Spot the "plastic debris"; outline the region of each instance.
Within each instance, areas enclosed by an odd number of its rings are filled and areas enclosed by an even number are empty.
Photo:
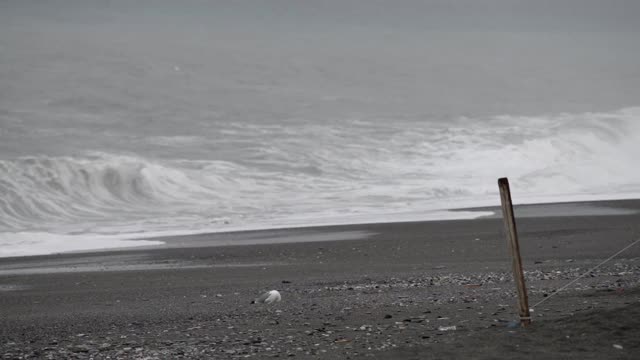
[[[276,290],[272,290],[262,294],[262,295],[251,302],[253,304],[258,303],[267,304],[271,304],[275,302],[280,302],[281,300],[281,294]]]

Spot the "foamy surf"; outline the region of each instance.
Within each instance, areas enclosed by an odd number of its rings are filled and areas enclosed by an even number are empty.
[[[0,257],[6,257],[53,254],[77,251],[87,251],[112,248],[126,248],[155,245],[162,245],[164,242],[151,240],[131,240],[131,235],[102,235],[90,234],[68,235],[38,232],[22,232],[14,233],[6,232],[0,234]]]
[[[516,203],[552,202],[634,198],[640,197],[640,170],[634,165],[640,139],[640,108],[627,108],[607,113],[560,114],[528,117],[506,115],[479,119],[463,118],[444,121],[352,118],[320,124],[301,120],[280,124],[221,123],[207,136],[151,136],[145,139],[163,151],[120,154],[114,151],[94,151],[68,156],[31,155],[0,159],[0,256],[27,255],[151,244],[131,239],[162,235],[238,230],[379,222],[476,218],[487,214],[447,210],[498,204],[496,178],[509,175]],[[201,155],[201,148],[224,149],[205,156]],[[168,156],[179,151],[182,157]]]

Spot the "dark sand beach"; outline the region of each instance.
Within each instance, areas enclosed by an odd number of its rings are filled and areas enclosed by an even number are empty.
[[[640,238],[640,200],[583,203],[524,206],[517,208],[522,255],[531,305],[549,299],[534,308],[532,325],[524,329],[513,325],[517,318],[516,297],[502,221],[498,215],[474,220],[359,225],[256,231],[163,238],[167,246],[0,259],[0,357],[7,359],[42,358],[147,359],[206,358],[305,358],[446,359],[457,358],[496,359],[640,359],[640,243],[555,295],[554,290],[570,282],[611,255]],[[270,306],[249,304],[254,297],[271,288],[281,291],[282,302]]]

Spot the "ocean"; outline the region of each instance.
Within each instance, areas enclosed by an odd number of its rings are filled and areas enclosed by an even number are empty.
[[[598,2],[561,1],[544,5],[522,2],[486,1],[486,9],[471,2],[386,1],[188,1],[178,4],[159,1],[59,1],[47,3],[14,0],[0,2],[0,257],[159,243],[132,239],[164,235],[265,228],[389,221],[473,218],[487,213],[448,210],[500,204],[496,179],[508,175],[516,203],[636,198],[640,197],[640,172],[637,165],[640,144],[640,48],[634,14],[640,15],[638,6],[600,8]]]

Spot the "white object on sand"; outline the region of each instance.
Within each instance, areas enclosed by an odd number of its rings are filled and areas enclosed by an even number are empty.
[[[454,325],[452,326],[440,326],[438,327],[438,331],[454,331],[458,328]]]
[[[267,292],[266,292],[259,297],[252,301],[251,303],[258,303],[271,304],[275,302],[279,302],[281,301],[281,297],[280,293],[276,290],[272,290]]]

